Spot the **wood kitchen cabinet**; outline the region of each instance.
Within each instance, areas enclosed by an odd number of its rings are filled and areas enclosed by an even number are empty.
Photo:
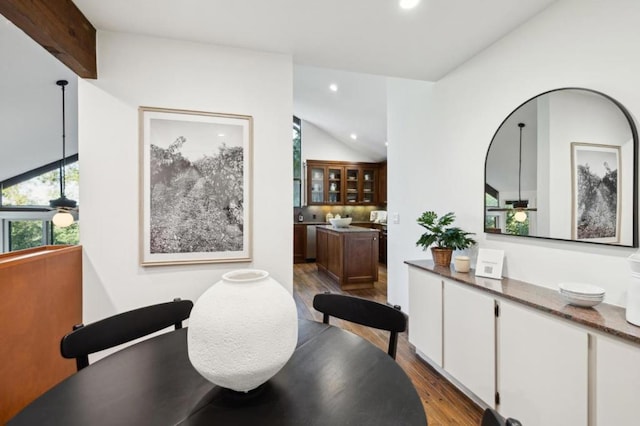
[[[312,205],[340,205],[344,204],[344,186],[343,182],[344,172],[344,166],[335,162],[330,164],[325,162],[319,162],[307,160],[307,204]]]
[[[335,161],[329,161],[307,160],[307,205],[375,205],[379,203],[379,163],[354,163]]]
[[[371,288],[378,279],[378,237],[379,231],[360,227],[334,228],[330,226],[317,226],[317,242],[316,263],[319,271],[326,274],[337,282],[343,290],[349,290],[367,288]]]
[[[379,241],[379,262],[385,265],[387,264],[387,235],[386,230],[381,230]]]
[[[306,259],[307,225],[301,224],[294,224],[293,259],[293,263],[304,263]]]
[[[379,204],[387,204],[387,161],[380,163],[378,175],[379,175],[378,180],[378,191],[377,195]]]

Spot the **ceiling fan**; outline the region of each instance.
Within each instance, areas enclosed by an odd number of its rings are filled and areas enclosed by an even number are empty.
[[[526,211],[537,211],[537,208],[533,207],[529,208],[527,200],[522,200],[521,195],[521,185],[522,163],[522,133],[525,123],[518,123],[519,131],[519,156],[518,179],[518,200],[511,203],[511,207],[488,207],[486,211],[515,211],[514,219],[519,222],[524,222],[527,218]]]

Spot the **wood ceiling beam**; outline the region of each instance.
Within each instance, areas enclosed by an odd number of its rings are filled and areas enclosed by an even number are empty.
[[[83,78],[97,79],[96,51],[96,31],[93,26],[71,0],[0,0],[0,13],[8,19],[78,75]]]

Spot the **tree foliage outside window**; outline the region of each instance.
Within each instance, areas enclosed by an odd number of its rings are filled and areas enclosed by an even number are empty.
[[[44,225],[42,220],[17,220],[9,222],[9,250],[12,251],[36,247],[43,245],[43,239]]]
[[[40,246],[44,244],[69,244],[73,245],[79,243],[79,227],[77,222],[67,228],[60,228],[53,225],[45,226],[45,222],[41,219],[34,220],[26,219],[8,219],[9,243],[8,250],[12,251]],[[60,195],[60,177],[59,168],[2,189],[2,206],[48,206],[51,199],[57,199]],[[78,161],[65,166],[65,194],[68,198],[79,201],[79,168]],[[51,230],[51,234],[46,235],[47,230]],[[30,215],[26,211],[25,216]]]
[[[51,199],[55,199],[60,196],[59,169],[56,169],[8,187],[2,189],[2,206],[48,206]],[[65,194],[68,198],[79,201],[79,167],[77,162],[66,165],[65,172]]]

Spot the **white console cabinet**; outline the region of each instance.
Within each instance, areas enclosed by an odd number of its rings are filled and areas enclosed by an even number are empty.
[[[637,409],[640,392],[640,328],[625,322],[624,308],[603,303],[593,308],[583,308],[567,305],[555,289],[540,287],[513,279],[491,280],[435,266],[429,260],[406,261],[409,266],[409,340],[416,348],[416,352],[481,406],[496,408],[504,416],[519,419],[525,426],[607,426],[612,425],[631,426],[640,425],[640,416]]]
[[[609,338],[601,336],[596,336],[596,363],[595,400],[597,425],[635,426],[640,424],[640,416],[638,409],[640,390],[640,353],[638,347]]]
[[[499,412],[507,417],[515,417],[526,426],[587,425],[588,407],[588,335],[586,331],[569,325],[527,308],[505,301],[499,301],[500,313],[497,323],[498,390],[500,397]]]
[[[495,302],[493,298],[476,290],[448,280],[444,280],[444,369],[478,397],[494,408],[495,384]]]
[[[443,284],[441,278],[431,273],[415,268],[409,268],[409,313],[409,342],[415,346],[417,350],[427,357],[437,366],[443,367],[442,316],[442,310]]]

